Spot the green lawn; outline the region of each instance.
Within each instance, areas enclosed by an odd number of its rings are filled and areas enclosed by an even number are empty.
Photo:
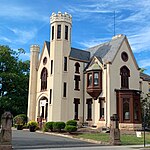
[[[85,133],[75,136],[78,138],[90,139],[98,141],[109,142],[109,134],[107,133]],[[137,135],[121,135],[121,143],[124,145],[134,145],[143,144],[143,134],[141,138],[137,137],[135,136]],[[146,142],[144,143],[149,144],[150,144],[150,133],[147,133],[146,136]]]

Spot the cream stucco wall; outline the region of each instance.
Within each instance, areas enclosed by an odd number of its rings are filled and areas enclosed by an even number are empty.
[[[118,52],[115,57],[114,61],[110,65],[110,85],[109,83],[110,89],[110,98],[109,96],[110,102],[108,105],[110,106],[108,113],[108,119],[112,114],[116,114],[116,94],[115,89],[120,89],[121,87],[121,83],[120,68],[123,66],[127,66],[130,71],[129,84],[129,89],[132,89],[139,90],[139,84],[140,76],[138,68],[134,59],[132,56],[132,53],[128,44],[126,40],[124,40]],[[126,52],[128,55],[128,60],[129,61],[125,62],[121,59],[121,54],[122,52]],[[110,119],[109,118],[108,121],[110,124]]]

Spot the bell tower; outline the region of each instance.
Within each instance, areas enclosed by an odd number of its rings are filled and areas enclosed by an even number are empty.
[[[35,113],[36,107],[36,98],[37,82],[37,70],[39,58],[40,47],[37,45],[31,45],[30,50],[31,54],[30,59],[30,70],[29,85],[28,103],[28,118],[29,122],[31,120],[35,120],[35,115],[36,117]]]
[[[50,90],[51,88],[53,92],[52,97],[53,101],[52,106],[52,113],[56,115],[51,116],[54,117],[56,118],[52,118],[53,121],[64,120],[66,120],[63,118],[65,118],[62,111],[63,111],[64,107],[67,106],[66,102],[64,101],[67,101],[68,77],[69,69],[69,56],[71,48],[71,34],[72,20],[72,16],[65,12],[64,14],[60,12],[56,13],[52,13],[51,18],[50,16],[50,21],[51,27],[50,25],[51,30],[50,37],[50,55],[51,69],[50,82],[51,80]]]

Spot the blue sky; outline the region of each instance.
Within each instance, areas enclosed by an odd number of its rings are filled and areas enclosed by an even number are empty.
[[[4,0],[0,0],[0,45],[8,45],[15,50],[19,48],[25,48],[26,54],[21,56],[22,60],[29,59],[30,54],[29,49],[31,44],[36,44],[40,45],[41,50],[45,40],[49,41],[50,28],[49,27],[49,18],[52,12],[56,12],[61,11],[62,13],[67,12],[71,14],[73,18],[72,33],[72,47],[74,47],[82,49],[86,49],[90,47],[110,40],[114,34],[114,12],[115,10],[116,25],[116,29],[115,27],[116,34],[122,34],[126,35],[133,51],[139,67],[148,69],[144,72],[150,74],[150,10],[150,0],[129,0],[131,1],[123,0],[52,0],[10,0],[12,1]]]

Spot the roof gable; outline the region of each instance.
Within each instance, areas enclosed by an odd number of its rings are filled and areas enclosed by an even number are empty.
[[[44,50],[47,50],[49,57],[50,55],[50,42],[46,41],[45,41],[43,46],[41,55],[40,56],[39,65],[40,63],[44,53]]]
[[[91,56],[95,56],[101,58],[103,63],[105,63],[112,62],[114,58],[122,43],[125,37],[124,35],[120,35],[120,36],[117,37],[119,38],[114,38],[110,41],[103,44],[98,45],[94,47],[88,49],[89,53],[90,51]]]

